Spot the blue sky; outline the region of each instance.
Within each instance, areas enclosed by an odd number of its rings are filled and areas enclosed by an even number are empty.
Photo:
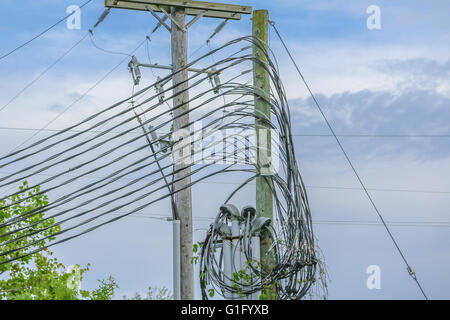
[[[418,222],[418,226],[391,226],[393,233],[419,277],[429,298],[450,299],[449,251],[450,169],[450,80],[450,22],[448,18],[449,1],[306,1],[282,0],[277,1],[246,1],[256,9],[267,9],[288,44],[323,108],[368,187],[386,220],[396,222]],[[375,213],[361,191],[353,174],[327,129],[275,35],[271,31],[270,44],[275,53],[290,102],[298,161],[308,192],[314,221],[334,220],[377,221]],[[91,262],[92,268],[83,285],[87,288],[95,287],[97,279],[113,274],[120,286],[117,298],[145,290],[148,285],[171,287],[171,224],[165,221],[143,218],[127,218],[54,249],[66,264]],[[415,299],[421,296],[382,225],[317,224],[314,228],[330,272],[329,299]],[[87,37],[79,46],[0,113],[0,127],[40,128],[80,96],[125,57],[98,51]],[[103,0],[94,0],[81,11],[81,30],[68,30],[64,22],[39,39],[0,62],[0,107],[84,35],[103,11]],[[1,0],[0,5],[0,56],[64,16],[67,6],[84,2],[60,0],[23,1]],[[113,11],[93,33],[96,44],[111,51],[131,52],[157,24],[150,14],[143,12]],[[48,128],[61,129],[131,94],[132,83],[125,62]],[[224,185],[206,200],[201,196],[209,191],[207,185],[200,185],[194,189],[195,238],[200,241],[210,221],[199,217],[213,217],[226,191],[232,191],[233,185]],[[203,43],[220,22],[205,18],[196,23],[189,33],[189,53],[201,48],[194,57],[209,50]],[[152,36],[149,50],[152,62],[170,64],[169,35],[165,29],[161,29]],[[249,33],[251,24],[247,15],[241,21],[231,22],[210,44],[215,48],[226,41]],[[31,136],[31,131],[0,129],[0,146],[4,153]],[[380,265],[382,286],[381,290],[368,290],[366,268],[372,264]],[[368,30],[366,9],[369,5],[378,5],[381,10],[381,30]],[[168,202],[148,208],[149,215],[169,215]],[[143,62],[148,58],[144,45],[135,55]],[[423,226],[430,222],[446,222],[446,226],[435,227]],[[153,79],[152,73],[144,72],[144,80],[150,84]],[[245,204],[245,195],[238,200]]]

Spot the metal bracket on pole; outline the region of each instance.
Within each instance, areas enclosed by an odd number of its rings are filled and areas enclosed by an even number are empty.
[[[207,11],[205,10],[203,11],[202,11],[197,15],[188,23],[187,23],[185,28],[188,29],[190,27],[197,21],[206,14]]]
[[[173,66],[168,66],[156,64],[140,64],[139,62],[138,66],[148,68],[154,68],[159,69],[172,70],[173,72]],[[191,72],[200,73],[205,73],[211,76],[212,75],[213,75],[215,71],[206,69],[191,68],[187,68],[187,71]]]
[[[171,28],[166,24],[164,20],[159,17],[149,5],[146,5],[146,9],[157,19],[159,23],[165,27],[169,32],[171,32]]]
[[[158,22],[158,23],[154,29],[153,29],[151,33],[153,34],[154,33],[162,26],[161,22]],[[167,19],[167,17],[165,16],[161,19],[165,22]]]
[[[117,8],[133,10],[149,11],[146,7],[147,5],[151,6],[154,12],[162,12],[160,8],[163,7],[167,12],[170,7],[177,7],[185,10],[186,15],[190,15],[195,16],[199,14],[203,11],[207,12],[202,16],[207,17],[225,19],[240,20],[242,14],[252,14],[252,7],[248,6],[214,3],[198,1],[164,0],[105,0],[105,6],[108,8]]]
[[[158,6],[158,7],[165,15],[165,16],[169,18],[173,24],[175,24],[178,28],[184,32],[186,32],[186,30],[185,26],[182,26],[174,19],[173,18],[163,7]]]

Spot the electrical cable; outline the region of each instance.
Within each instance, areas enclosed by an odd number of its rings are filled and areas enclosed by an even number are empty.
[[[232,40],[220,47],[214,49],[161,79],[79,122],[0,158],[0,168],[14,167],[13,172],[0,178],[1,187],[11,186],[27,178],[41,176],[51,172],[49,176],[24,187],[19,192],[3,196],[1,210],[7,210],[32,200],[33,196],[60,193],[56,199],[9,218],[0,224],[0,264],[4,264],[30,255],[45,249],[36,245],[54,238],[45,248],[69,241],[166,199],[173,202],[173,196],[183,190],[222,174],[239,173],[244,181],[224,199],[227,204],[256,178],[266,181],[273,195],[275,218],[269,229],[269,237],[274,240],[268,254],[275,256],[275,268],[271,270],[252,268],[253,272],[259,272],[252,284],[244,288],[244,294],[254,293],[268,286],[275,286],[281,299],[300,299],[312,290],[325,291],[325,267],[312,230],[311,214],[305,188],[296,161],[291,132],[291,122],[286,94],[282,85],[276,60],[270,49],[266,49],[259,39],[248,36]],[[207,281],[201,284],[203,298],[207,286],[217,287],[222,293],[238,291],[226,283],[222,269],[223,259],[215,256],[214,247],[221,237],[215,228],[227,218],[219,213],[207,234],[206,247],[201,251],[200,270],[207,275]],[[261,168],[255,160],[257,152],[255,133],[256,122],[272,129],[274,140],[270,143],[278,151],[272,155],[279,160],[279,170],[268,176],[261,176]],[[167,83],[176,74],[201,63],[219,51],[228,52],[228,56],[200,69],[183,82],[164,87],[164,100],[160,101],[158,92],[142,100],[149,90],[162,83]],[[259,63],[268,73],[273,88],[267,96],[256,89],[251,82],[251,66]],[[166,129],[178,118],[190,115],[190,120],[182,129],[195,128],[182,140],[175,140],[173,131],[157,136],[156,131]],[[196,93],[188,99],[189,108],[168,119],[167,114],[179,109],[183,105],[171,106],[167,103],[187,90]],[[272,117],[268,118],[254,110],[254,97],[267,102],[270,106]],[[208,83],[210,75],[204,71],[212,69],[226,79],[205,90],[202,85]],[[246,258],[250,257],[249,239],[251,221],[247,220],[242,242]],[[171,158],[183,145],[184,139],[192,150],[177,158]],[[79,179],[93,174],[101,176],[107,169],[109,174],[86,183]],[[255,47],[259,48],[265,57],[256,57],[247,51]],[[135,101],[124,110],[117,109],[129,101]],[[190,171],[187,177],[178,175],[188,167]],[[80,142],[76,140],[90,133],[91,137]],[[107,216],[125,211],[113,218]],[[24,224],[29,219],[34,219],[32,223]],[[187,178],[191,182],[181,184]],[[142,134],[136,132],[141,127]]]
[[[116,65],[106,73],[105,73],[103,77],[102,77],[90,87],[80,96],[74,101],[68,105],[57,115],[49,121],[40,129],[27,139],[10,151],[10,153],[11,153],[19,148],[35,137],[37,135],[43,130],[45,129],[58,119],[72,107],[86,96],[101,83],[121,65],[126,59],[127,58],[123,59]],[[142,42],[133,52],[138,50],[142,44],[145,42]]]
[[[57,64],[72,51],[80,44],[81,44],[88,35],[88,33],[87,33],[71,47],[66,51],[56,60],[51,64],[36,77],[23,88],[16,94],[5,104],[0,108],[0,112],[6,108],[7,107],[20,96],[29,88],[35,83],[39,80],[51,69]]]

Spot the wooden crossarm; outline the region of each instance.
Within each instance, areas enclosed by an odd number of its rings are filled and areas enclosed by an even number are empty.
[[[196,16],[204,12],[203,17],[207,17],[227,19],[237,20],[241,20],[241,14],[252,14],[252,7],[246,6],[213,3],[209,2],[195,1],[165,0],[105,0],[105,7],[110,8],[116,8],[134,10],[148,11],[146,6],[150,6],[154,12],[162,12],[160,7],[169,12],[171,6],[184,8],[186,14]]]

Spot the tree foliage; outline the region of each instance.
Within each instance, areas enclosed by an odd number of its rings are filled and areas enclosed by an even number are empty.
[[[4,226],[0,228],[0,263],[17,259],[0,265],[0,299],[17,300],[74,300],[79,299],[108,300],[112,298],[115,290],[118,286],[111,276],[105,280],[99,280],[99,287],[91,292],[80,289],[83,276],[89,269],[89,265],[82,267],[78,265],[67,268],[53,256],[53,254],[47,247],[54,239],[54,235],[60,231],[60,226],[55,224],[55,218],[45,218],[45,212],[31,213],[33,209],[44,207],[48,205],[48,199],[46,195],[40,192],[39,186],[29,190],[27,180],[20,187],[20,192],[7,200],[0,201],[0,225]],[[7,223],[16,219],[13,224]],[[49,237],[44,240],[38,240],[44,237]],[[27,253],[34,253],[27,256],[23,256]]]
[[[165,287],[159,288],[148,287],[146,295],[143,296],[138,292],[135,293],[134,296],[129,299],[125,296],[124,297],[125,300],[172,300],[173,296],[168,288]]]

